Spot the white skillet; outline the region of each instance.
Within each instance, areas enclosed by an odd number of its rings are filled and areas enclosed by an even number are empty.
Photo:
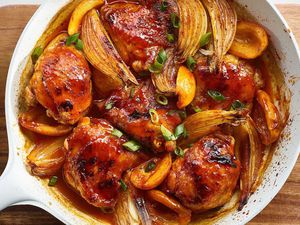
[[[5,108],[6,112],[6,122],[9,144],[9,160],[5,170],[0,179],[0,210],[1,210],[11,205],[22,204],[34,205],[44,209],[66,224],[95,224],[99,222],[80,212],[68,209],[72,206],[64,205],[48,192],[38,179],[30,175],[27,171],[24,164],[25,155],[23,149],[25,139],[21,133],[17,120],[18,110],[18,99],[19,79],[28,57],[35,44],[46,28],[51,19],[70,0],[48,0],[42,5],[34,15],[24,30],[19,40],[13,55],[8,74],[6,88]],[[294,37],[292,33],[287,32],[289,29],[287,24],[274,5],[270,2],[266,0],[236,0],[243,5],[247,5],[247,10],[258,19],[260,23],[266,27],[273,43],[281,59],[279,64],[284,72],[286,81],[292,93],[291,110],[291,116],[292,122],[286,127],[285,132],[291,132],[290,139],[282,139],[265,174],[263,183],[251,197],[248,203],[242,211],[232,213],[219,221],[218,224],[245,224],[260,212],[274,197],[279,191],[287,179],[295,164],[299,154],[300,148],[300,81],[300,62],[299,51]],[[292,84],[288,82],[291,77],[298,82]]]

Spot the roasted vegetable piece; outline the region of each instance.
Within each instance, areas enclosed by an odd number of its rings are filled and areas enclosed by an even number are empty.
[[[260,136],[262,141],[264,145],[269,145],[277,141],[282,131],[282,123],[280,114],[277,108],[273,103],[273,102],[270,97],[265,91],[259,90],[257,93],[256,98],[257,102],[254,106],[253,114],[253,118],[257,129],[261,136]]]
[[[263,153],[263,147],[260,140],[259,135],[251,118],[248,115],[246,122],[239,127],[235,128],[236,145],[235,147],[237,156],[241,162],[241,171],[240,186],[241,192],[239,210],[246,204],[251,193],[255,191],[262,177],[264,164],[263,161],[264,154]]]
[[[62,125],[57,123],[57,122],[50,118],[46,116],[46,114],[45,110],[38,106],[35,107],[30,109],[26,112],[20,113],[19,118],[19,122],[21,126],[27,129],[36,133],[48,136],[62,136],[67,134],[71,132],[73,128],[72,126],[68,125]]]
[[[63,145],[64,143],[65,137],[61,137],[59,138],[51,138],[46,140],[42,140],[41,142],[36,144],[30,153],[27,157],[27,162],[30,168],[31,173],[37,176],[43,177],[48,176],[55,175],[62,167],[65,160],[66,150]]]
[[[65,42],[68,36],[63,33],[56,37],[46,48],[35,65],[34,73],[30,81],[29,88],[39,103],[47,109],[47,114],[49,115],[59,122],[65,124],[75,124],[80,118],[86,114],[90,106],[92,98],[91,91],[91,74],[88,63],[85,59],[84,55],[73,46],[66,46]]]
[[[180,145],[186,146],[190,143],[192,143],[200,138],[213,132],[217,130],[219,125],[226,124],[230,124],[236,126],[245,121],[245,115],[246,111],[233,111],[213,110],[209,110],[207,111],[202,111],[194,114],[187,117],[184,123],[185,128],[188,134],[187,138],[181,140]]]
[[[162,183],[167,176],[170,170],[172,163],[172,159],[170,153],[168,153],[162,158],[154,158],[144,163],[133,169],[130,176],[130,180],[133,185],[138,188],[144,190],[149,190],[155,188]]]
[[[83,18],[86,13],[92,9],[96,7],[100,6],[104,4],[104,0],[83,0],[75,9],[72,14],[70,20],[68,28],[68,31],[69,35],[72,35],[76,33],[80,32],[80,26]]]
[[[220,134],[208,136],[201,139],[197,142],[189,149],[185,153],[184,158],[179,158],[174,162],[166,183],[168,191],[176,196],[184,206],[196,212],[201,212],[224,205],[231,197],[235,189],[239,177],[240,169],[240,163],[234,154],[234,139],[233,137]]]
[[[174,211],[178,214],[178,220],[179,224],[184,225],[189,224],[189,223],[191,220],[191,211],[182,206],[181,204],[174,199],[168,196],[162,192],[158,190],[151,190],[147,192],[147,195],[151,200],[156,201],[169,208]]]
[[[200,47],[200,41],[202,36],[206,33],[207,29],[207,15],[204,7],[201,2],[202,1],[196,0],[178,0],[177,3],[179,11],[180,25],[179,29],[178,46],[178,52],[182,60],[185,61],[189,56],[193,56],[197,51]]]
[[[114,43],[116,48],[127,65],[130,65],[136,72],[140,72],[144,70],[148,70],[149,67],[153,62],[160,49],[167,49],[167,48],[175,45],[175,43],[171,43],[167,41],[167,36],[168,32],[171,28],[170,13],[176,9],[176,5],[173,0],[168,0],[167,2],[168,6],[164,12],[160,10],[160,5],[158,1],[147,1],[143,4],[138,3],[139,1],[132,2],[126,1],[118,1],[112,4],[108,4],[101,8],[101,14],[102,20],[110,35]]]
[[[100,19],[98,15],[96,10],[90,10],[86,15],[83,20],[82,27],[82,37],[84,53],[91,64],[104,75],[109,77],[114,80],[114,86],[118,87],[123,85],[123,81],[125,83],[131,82],[135,84],[139,84],[136,79],[127,66],[121,58],[119,54],[115,48]]]
[[[268,37],[267,33],[264,28],[260,25],[256,23],[244,21],[240,21],[237,25],[237,29],[235,37],[233,42],[230,48],[229,52],[234,55],[245,59],[253,59],[259,57],[267,47],[268,45]]]
[[[255,71],[252,65],[245,61],[241,60],[234,56],[230,55],[223,56],[223,61],[220,72],[209,72],[209,66],[206,59],[199,61],[198,62],[196,69],[194,72],[197,84],[196,95],[192,104],[196,106],[202,110],[215,109],[220,109],[229,110],[234,102],[238,100],[245,105],[251,104],[255,95],[256,89],[256,83],[254,79]],[[217,93],[222,98],[216,98],[210,94],[213,92]]]
[[[120,188],[120,180],[123,172],[132,167],[138,158],[136,154],[125,150],[122,146],[127,140],[123,137],[119,138],[111,134],[114,128],[106,121],[101,119],[95,119],[83,118],[72,134],[67,139],[65,145],[68,152],[64,166],[64,175],[65,179],[88,203],[100,208],[113,208],[117,201]]]
[[[203,0],[202,3],[206,8],[209,14],[211,21],[211,25],[213,36],[213,45],[214,55],[211,61],[210,67],[210,71],[220,68],[222,61],[223,63],[223,58],[231,46],[235,36],[237,23],[237,16],[234,8],[231,6],[229,1],[225,0],[214,0],[216,1],[208,0]]]
[[[150,80],[140,82],[142,83],[137,87],[121,88],[114,92],[112,94],[109,98],[104,101],[98,101],[96,103],[100,111],[101,117],[107,119],[115,126],[147,147],[152,149],[153,151],[160,152],[167,150],[173,151],[175,148],[169,149],[168,147],[172,142],[176,145],[173,141],[166,141],[163,136],[161,130],[161,125],[162,125],[172,132],[181,123],[181,119],[178,113],[170,114],[169,111],[176,109],[175,102],[170,98],[167,105],[162,105],[157,102],[155,89]],[[150,114],[150,112],[152,115],[152,119]]]
[[[183,66],[182,65],[179,69],[177,77],[176,86],[176,93],[178,96],[178,97],[177,107],[180,109],[184,108],[190,104],[193,100],[195,96],[196,90],[196,82],[193,73],[185,67]]]

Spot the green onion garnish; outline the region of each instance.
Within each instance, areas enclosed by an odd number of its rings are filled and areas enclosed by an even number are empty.
[[[168,100],[166,96],[159,94],[158,93],[155,97],[156,102],[160,104],[165,106],[168,105]]]
[[[163,0],[161,4],[161,6],[160,10],[163,12],[165,12],[167,10],[168,4],[165,0]]]
[[[162,70],[167,59],[167,54],[164,49],[161,49],[159,52],[157,57],[153,64],[149,67],[149,71],[152,73],[157,73],[155,74],[161,73]]]
[[[180,26],[180,19],[177,14],[173,13],[171,13],[171,21],[174,28],[179,28]]]
[[[105,105],[105,109],[108,110],[112,109],[114,104],[113,102],[107,102]]]
[[[241,109],[245,108],[245,104],[238,100],[237,100],[233,102],[231,108],[233,110]]]
[[[174,134],[176,139],[178,139],[182,134],[186,139],[187,133],[186,129],[184,125],[184,124],[181,124],[177,126],[175,130],[175,134]]]
[[[83,42],[79,39],[78,39],[75,45],[75,48],[78,50],[82,51],[83,49]]]
[[[211,38],[212,34],[213,33],[209,32],[205,34],[201,37],[200,42],[200,48],[201,48],[207,45],[209,42]]]
[[[127,189],[127,186],[125,182],[121,179],[119,182],[121,187],[123,190],[124,191],[128,190]]]
[[[163,136],[166,141],[175,141],[176,139],[176,138],[172,132],[162,125],[161,126],[160,128]]]
[[[203,111],[200,109],[202,108],[200,108],[196,106],[194,106],[193,109],[195,112],[196,113]]]
[[[189,56],[187,59],[186,64],[188,68],[190,71],[194,71],[194,70],[196,66],[196,62],[193,57]]]
[[[33,63],[37,63],[36,62],[40,56],[43,52],[43,49],[39,46],[35,48],[31,56]]]
[[[180,116],[181,120],[182,120],[186,119],[187,115],[186,111],[182,110],[171,110],[166,114],[169,115],[174,115],[176,113]]]
[[[66,45],[69,46],[72,44],[77,43],[78,39],[79,39],[79,35],[81,34],[78,33],[76,33],[68,37],[66,41]]]
[[[133,140],[132,140],[130,141],[129,141],[123,144],[122,146],[126,148],[128,151],[132,151],[133,152],[138,151],[141,147],[141,145],[137,142]]]
[[[133,86],[130,91],[130,98],[133,98],[135,93],[135,88]]]
[[[177,156],[182,157],[184,157],[184,150],[178,146],[177,147],[174,152]]]
[[[111,134],[114,136],[119,137],[117,138],[121,138],[123,135],[123,133],[117,129],[114,129]]]
[[[220,92],[212,90],[210,90],[207,92],[210,97],[216,101],[224,101],[225,99],[224,94],[223,96]]]
[[[149,112],[152,123],[157,124],[159,121],[159,116],[156,110],[152,109],[150,109]]]
[[[49,181],[48,186],[55,186],[58,180],[58,177],[56,176],[52,176]]]
[[[156,165],[156,163],[152,161],[150,161],[145,168],[145,172],[147,172],[147,173],[155,169]]]
[[[168,42],[173,43],[175,40],[175,36],[172,34],[167,34],[167,40]]]

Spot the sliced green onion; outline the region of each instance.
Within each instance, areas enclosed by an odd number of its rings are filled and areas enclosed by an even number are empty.
[[[196,62],[193,57],[189,56],[187,59],[186,64],[188,68],[190,71],[194,71],[194,70],[196,66]]]
[[[183,149],[178,146],[177,147],[174,152],[177,156],[182,157],[184,157],[184,153],[185,154]]]
[[[127,189],[127,186],[125,182],[121,179],[119,182],[121,187],[123,190],[124,191],[128,190]]]
[[[160,128],[163,136],[166,141],[175,141],[176,139],[176,138],[172,132],[162,125],[161,126]]]
[[[210,41],[212,34],[213,33],[209,32],[205,34],[201,37],[200,42],[200,48],[201,48],[207,45]]]
[[[138,97],[136,97],[135,101],[137,102],[141,102],[141,99]]]
[[[83,49],[83,44],[82,40],[78,39],[75,46],[76,49],[82,51]]]
[[[168,4],[165,0],[163,0],[161,4],[161,6],[160,10],[163,12],[165,12],[167,10]]]
[[[181,120],[182,120],[186,119],[187,115],[187,113],[185,111],[181,110],[171,110],[166,114],[169,115],[174,115],[176,113],[180,116]]]
[[[177,14],[173,13],[171,13],[171,21],[174,28],[179,28],[180,26],[180,19]]]
[[[156,165],[156,163],[152,161],[151,161],[146,165],[145,169],[145,173],[146,171],[147,173],[155,169]]]
[[[133,98],[135,94],[135,88],[133,86],[130,91],[130,98]]]
[[[121,138],[123,135],[123,134],[120,130],[116,129],[114,129],[111,134],[114,136],[119,137],[117,138]]]
[[[58,177],[56,176],[52,176],[49,181],[48,186],[55,186],[58,180]]]
[[[167,59],[167,54],[164,49],[161,49],[159,52],[157,57],[153,64],[149,67],[149,71],[152,73],[157,73],[155,74],[161,73],[162,70]]]
[[[220,92],[212,90],[210,90],[207,92],[210,97],[216,101],[224,101],[225,99],[224,94],[223,96]]]
[[[126,148],[128,151],[132,151],[133,152],[138,151],[141,147],[141,145],[137,142],[133,140],[132,140],[130,141],[129,141],[123,144],[122,146]]]
[[[231,108],[233,110],[241,109],[245,108],[245,104],[238,100],[237,100],[233,102]]]
[[[66,41],[66,45],[69,46],[72,44],[77,43],[78,39],[80,34],[78,33],[76,33],[68,37]]]
[[[43,52],[43,49],[39,46],[35,48],[31,56],[33,63],[37,63],[36,62]]]
[[[105,109],[108,110],[112,109],[114,104],[113,102],[109,102],[105,104]]]
[[[193,111],[194,109],[195,113],[201,112],[202,111],[201,108],[197,107],[198,106],[193,106]]]
[[[160,104],[165,106],[168,105],[168,100],[166,96],[159,94],[158,93],[155,97],[156,102]]]
[[[176,139],[178,139],[181,135],[186,138],[187,134],[186,128],[185,128],[184,124],[181,124],[177,126],[175,130],[175,134],[174,134]]]
[[[156,110],[152,109],[150,109],[149,112],[152,123],[157,124],[159,121],[159,116]]]
[[[172,34],[167,34],[167,40],[168,42],[173,43],[175,40],[175,36]]]

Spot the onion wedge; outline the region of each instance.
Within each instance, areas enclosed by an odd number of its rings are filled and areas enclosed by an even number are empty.
[[[98,70],[105,76],[111,77],[115,81],[114,84],[117,88],[123,85],[123,82],[126,83],[130,81],[135,84],[139,84],[136,79],[124,62],[115,48],[100,19],[97,13],[94,9],[87,13],[83,20],[82,27],[82,33],[83,49],[86,56],[89,62]]]
[[[180,145],[185,146],[208,134],[217,130],[219,125],[224,124],[230,124],[236,126],[240,124],[245,121],[244,112],[242,111],[233,111],[213,110],[199,112],[190,116],[184,121],[184,125],[186,129],[188,134],[187,138],[181,140]]]
[[[184,61],[190,56],[194,56],[197,51],[199,50],[201,37],[206,33],[207,29],[207,15],[205,9],[200,0],[178,0],[177,3],[179,11],[180,24],[178,42],[178,51],[180,54],[183,61]]]
[[[45,140],[38,144],[34,146],[33,150],[30,153],[27,157],[27,162],[30,168],[32,174],[42,177],[47,176],[55,175],[55,173],[61,169],[63,165],[65,158],[66,154],[66,150],[63,146],[65,138],[63,137],[59,137],[61,138],[57,138],[53,139],[53,138]]]
[[[222,62],[225,55],[230,48],[234,40],[237,26],[237,15],[234,8],[229,4],[227,0],[202,0],[202,1],[208,12],[211,20],[211,25],[213,36],[214,42],[213,40],[213,45],[215,55],[213,56],[216,58],[211,61],[215,64],[210,67],[219,67]]]
[[[72,14],[70,20],[68,28],[68,33],[70,36],[74,34],[79,32],[80,27],[82,20],[82,19],[87,12],[94,8],[102,5],[105,3],[104,0],[83,0],[75,9]]]

